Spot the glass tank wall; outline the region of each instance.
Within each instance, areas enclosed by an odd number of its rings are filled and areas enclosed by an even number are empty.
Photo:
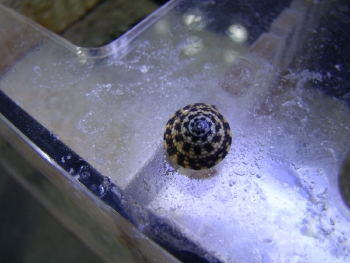
[[[349,11],[350,5],[345,1],[320,1],[294,0],[290,1],[173,1],[160,9],[122,37],[104,47],[92,49],[77,47],[6,8],[0,6],[0,80],[2,117],[11,122],[55,162],[73,177],[76,184],[81,184],[92,192],[96,203],[103,201],[117,211],[140,231],[184,262],[220,262],[348,262],[350,258],[350,210],[343,199],[341,191],[349,191],[349,185],[340,187],[338,181],[339,173],[350,144],[349,52],[346,47],[350,39]],[[163,135],[166,123],[174,112],[186,104],[201,102],[215,105],[231,125],[233,140],[228,156],[204,179],[184,174],[169,164],[163,144]]]

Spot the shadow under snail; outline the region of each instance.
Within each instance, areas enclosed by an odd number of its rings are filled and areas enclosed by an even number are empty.
[[[167,154],[176,164],[188,169],[199,170],[211,168],[223,160],[229,151],[232,143],[232,135],[229,124],[225,118],[218,112],[217,108],[213,105],[202,103],[194,103],[186,106],[176,111],[166,124],[164,135],[164,143]]]

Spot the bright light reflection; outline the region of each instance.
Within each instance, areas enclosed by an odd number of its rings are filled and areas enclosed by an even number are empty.
[[[202,15],[200,14],[190,13],[192,14],[185,14],[183,17],[183,24],[190,29],[197,30],[202,30],[205,26],[205,22]]]

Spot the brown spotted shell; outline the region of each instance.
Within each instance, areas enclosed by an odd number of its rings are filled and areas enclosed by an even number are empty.
[[[194,103],[186,106],[178,110],[167,122],[164,134],[164,143],[167,153],[172,160],[179,165],[185,168],[196,170],[211,168],[223,160],[231,148],[232,136],[229,124],[223,116],[218,111],[215,106],[203,103]]]

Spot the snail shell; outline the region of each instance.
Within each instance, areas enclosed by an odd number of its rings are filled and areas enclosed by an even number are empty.
[[[229,124],[225,118],[219,113],[215,106],[203,103],[196,103],[190,104],[178,110],[167,122],[164,134],[164,143],[167,153],[172,160],[179,165],[185,168],[196,170],[211,168],[223,160],[231,148],[232,136]]]

